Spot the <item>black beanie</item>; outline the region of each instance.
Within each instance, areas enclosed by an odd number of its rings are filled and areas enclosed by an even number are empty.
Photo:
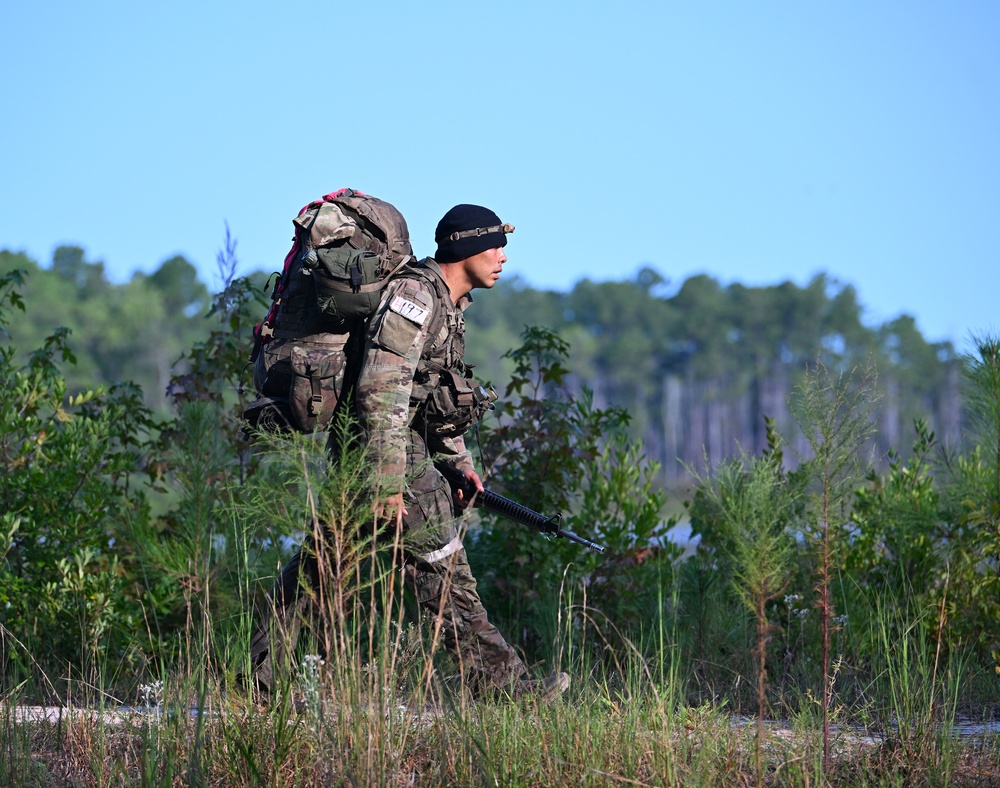
[[[438,223],[435,234],[437,250],[433,258],[440,263],[450,263],[462,260],[489,249],[503,247],[507,244],[506,233],[514,232],[514,227],[503,223],[494,212],[484,207],[470,204],[461,204],[450,209]]]

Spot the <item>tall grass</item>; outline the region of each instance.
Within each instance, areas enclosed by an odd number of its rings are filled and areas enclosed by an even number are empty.
[[[164,672],[162,688],[148,689],[146,701],[159,701],[154,712],[128,713],[105,701],[103,718],[77,707],[56,723],[27,723],[15,717],[16,691],[5,691],[0,717],[0,783],[31,785],[566,785],[741,785],[760,777],[770,785],[979,785],[1000,775],[1000,744],[996,741],[960,748],[947,737],[948,722],[954,718],[963,661],[927,649],[927,611],[913,620],[900,617],[897,606],[874,600],[873,625],[884,646],[885,659],[874,666],[865,692],[872,701],[868,711],[889,744],[865,747],[860,736],[834,736],[834,768],[824,770],[821,728],[806,717],[792,737],[744,729],[722,702],[691,705],[676,598],[665,589],[648,629],[633,640],[625,633],[613,633],[586,599],[564,588],[558,606],[553,651],[577,680],[563,699],[554,703],[473,701],[436,648],[433,618],[417,624],[406,612],[391,561],[370,548],[352,567],[351,583],[360,582],[366,593],[338,595],[329,587],[320,610],[344,609],[305,635],[274,697],[266,704],[228,690],[229,669],[218,673],[189,667],[239,656],[246,642],[246,621],[221,627],[219,637],[191,645],[194,663],[178,653],[177,668]]]
[[[871,635],[881,647],[874,651],[872,688],[871,697],[878,699],[872,706],[873,717],[886,741],[887,747],[913,768],[932,768],[946,778],[954,769],[958,754],[952,734],[962,696],[961,679],[968,674],[968,655],[959,650],[942,649],[940,635],[944,622],[946,595],[938,607],[915,610],[904,600],[890,599],[881,593],[874,601],[874,615],[870,623]]]
[[[793,718],[784,726],[764,712],[777,706],[767,688],[783,658],[767,648],[781,615],[786,539],[796,510],[783,514],[786,478],[769,462],[731,466],[715,504],[728,513],[735,576],[710,555],[657,579],[655,601],[637,627],[624,628],[609,617],[587,583],[564,581],[536,591],[547,615],[539,620],[545,663],[573,675],[573,687],[554,704],[474,698],[463,682],[462,665],[442,651],[440,618],[416,612],[397,559],[400,534],[390,531],[374,539],[369,496],[373,481],[362,457],[329,465],[322,446],[300,435],[262,445],[260,470],[234,490],[207,490],[212,465],[190,465],[174,539],[139,553],[144,576],[178,584],[174,605],[149,608],[179,619],[178,637],[134,675],[118,675],[119,666],[95,659],[86,677],[44,674],[27,645],[0,630],[0,644],[10,665],[19,665],[0,692],[0,784],[25,785],[747,785],[980,785],[1000,780],[999,737],[961,745],[948,735],[973,677],[989,688],[974,664],[939,636],[952,605],[947,592],[937,605],[916,605],[917,593],[855,595],[848,628],[866,626],[864,650],[848,651],[827,606],[822,649],[802,647],[802,687],[824,675],[822,690],[796,695],[784,688],[779,711]],[[266,593],[289,549],[310,536],[322,569],[320,586],[304,597],[298,642],[285,653],[274,692],[266,698],[236,690],[235,675],[249,670],[249,640],[269,602]],[[17,708],[43,694],[74,700],[55,722],[28,722]],[[167,554],[187,539],[198,562]],[[157,618],[151,614],[136,641],[153,641]],[[744,702],[759,714],[755,728],[742,725]],[[191,410],[191,449],[198,440],[199,413]],[[1000,700],[994,680],[989,700]]]

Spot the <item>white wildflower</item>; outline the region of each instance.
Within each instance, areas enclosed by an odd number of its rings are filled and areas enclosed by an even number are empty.
[[[158,680],[150,684],[142,684],[139,688],[139,694],[141,699],[142,705],[149,707],[157,706],[162,702],[163,680]]]

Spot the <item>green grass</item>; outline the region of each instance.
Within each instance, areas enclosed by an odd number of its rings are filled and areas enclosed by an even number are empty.
[[[339,703],[327,696],[325,704],[296,712],[284,700],[266,708],[234,701],[211,703],[206,715],[170,714],[151,719],[141,715],[113,725],[80,716],[55,724],[15,722],[9,709],[3,712],[0,778],[9,785],[387,785],[753,785],[755,732],[751,727],[735,727],[727,713],[711,706],[668,711],[651,694],[626,702],[607,686],[583,686],[570,691],[562,701],[541,707],[529,702],[510,704],[454,702],[428,713],[418,706],[403,710],[395,703]],[[996,742],[951,744],[947,765],[940,760],[941,746],[931,735],[917,748],[866,744],[859,737],[840,735],[833,740],[834,768],[823,776],[820,729],[812,725],[787,733],[767,733],[763,776],[765,784],[784,785],[963,785],[990,785],[1000,778],[1000,751]]]
[[[460,669],[440,647],[433,619],[417,617],[385,552],[348,529],[333,538],[353,546],[317,607],[320,623],[302,641],[270,702],[233,691],[234,676],[247,665],[248,644],[255,623],[249,611],[260,568],[253,560],[254,528],[288,534],[304,519],[302,509],[282,511],[267,480],[243,484],[239,505],[231,507],[232,571],[243,609],[211,604],[214,574],[192,575],[186,627],[157,658],[124,665],[93,660],[87,675],[46,673],[28,644],[0,630],[0,645],[10,670],[0,694],[0,786],[216,785],[220,786],[409,785],[901,786],[1000,785],[1000,736],[958,740],[949,731],[959,714],[989,717],[1000,707],[1000,687],[991,669],[937,649],[933,636],[941,611],[916,609],[908,600],[864,598],[833,643],[831,741],[825,742],[815,650],[802,649],[787,676],[781,675],[782,653],[772,648],[768,723],[760,728],[745,723],[759,709],[750,614],[709,577],[698,583],[683,570],[662,581],[660,596],[638,631],[622,631],[587,599],[585,587],[561,586],[547,609],[536,676],[564,669],[574,678],[570,690],[555,703],[474,699],[462,686]],[[301,478],[317,479],[305,499],[326,501],[326,523],[359,522],[369,506],[361,493],[370,485],[345,464],[329,479],[307,473],[313,462],[303,453]],[[23,721],[14,709],[44,699],[73,704],[69,713],[56,723]],[[158,713],[123,713],[122,706],[158,700]],[[865,649],[848,649],[862,632],[867,632]],[[514,631],[516,622],[499,622],[502,631]],[[824,766],[825,743],[833,758]]]
[[[200,659],[178,658],[184,669],[164,670],[162,687],[145,686],[145,700],[160,699],[160,714],[136,713],[103,718],[77,710],[56,724],[18,721],[13,708],[27,697],[24,688],[5,691],[0,709],[0,783],[11,785],[236,785],[297,786],[328,785],[651,785],[704,786],[757,784],[755,726],[738,724],[730,704],[723,700],[696,702],[678,628],[662,625],[641,644],[580,625],[601,617],[566,598],[557,617],[560,628],[554,648],[575,682],[561,700],[548,704],[473,700],[451,677],[454,666],[433,648],[431,625],[418,626],[403,614],[404,607],[384,582],[364,599],[359,596],[324,644],[305,641],[277,696],[268,704],[226,690],[246,640],[246,624],[235,625],[228,639],[206,639]],[[806,693],[794,718],[764,730],[761,785],[987,785],[1000,783],[1000,736],[961,742],[946,733],[962,693],[960,664],[925,663],[922,651],[899,640],[887,644],[886,659],[868,682],[866,709],[839,708],[837,720],[869,720],[869,725],[834,734],[832,768],[824,775],[821,715]],[[119,701],[81,688],[84,705],[117,713]],[[921,725],[892,726],[902,713]],[[322,644],[328,650],[325,662],[311,656]],[[190,665],[233,665],[216,672]],[[874,620],[889,628],[897,623],[885,616]],[[585,631],[598,634],[594,641],[581,638]],[[381,615],[368,615],[372,603]]]

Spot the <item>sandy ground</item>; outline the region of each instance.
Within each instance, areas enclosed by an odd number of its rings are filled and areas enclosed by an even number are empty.
[[[54,723],[87,719],[112,725],[140,722],[164,717],[165,711],[157,706],[148,707],[128,706],[100,709],[73,707],[37,706],[16,706],[11,709],[14,721],[23,723],[40,722]],[[952,733],[959,739],[968,739],[1000,735],[1000,720],[977,722],[966,719],[956,720]],[[850,726],[832,725],[831,732],[834,736],[850,738],[855,744],[878,746],[886,740],[885,735]],[[769,733],[780,738],[789,738],[792,734],[791,726],[780,721],[766,722]],[[401,715],[407,714],[426,719],[440,715],[426,709],[419,711],[400,706],[397,710]],[[756,725],[755,719],[733,718],[733,727],[744,727]],[[4,704],[0,704],[0,715],[8,710]],[[195,708],[188,711],[193,717],[199,713]],[[212,716],[213,712],[207,711],[208,716]]]

